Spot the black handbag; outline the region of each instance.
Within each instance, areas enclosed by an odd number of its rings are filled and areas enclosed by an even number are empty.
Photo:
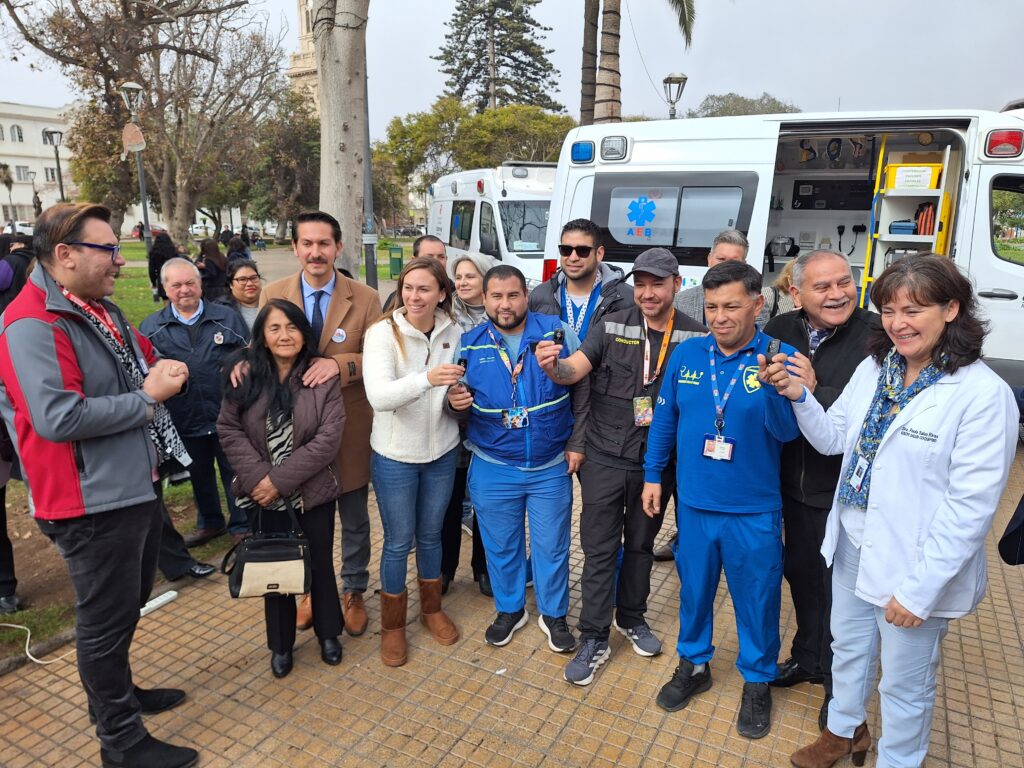
[[[231,598],[262,597],[268,595],[296,595],[309,593],[311,584],[311,568],[308,539],[301,530],[295,513],[290,503],[285,499],[285,506],[290,519],[291,530],[280,533],[262,532],[262,508],[257,511],[256,528],[252,536],[244,539],[229,550],[225,555],[221,565],[221,572],[227,575]]]

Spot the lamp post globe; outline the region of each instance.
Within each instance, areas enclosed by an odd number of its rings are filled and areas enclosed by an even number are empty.
[[[681,99],[684,88],[688,79],[686,74],[675,72],[670,74],[663,79],[663,83],[665,94],[669,107],[669,119],[676,119],[676,105]]]
[[[152,234],[149,221],[144,169],[142,159],[142,151],[138,149],[135,153],[143,218],[143,233],[147,256],[151,249],[152,241]],[[123,100],[129,112],[131,123],[138,123],[137,115],[142,102],[143,92],[142,86],[132,81],[128,81],[122,84],[119,89]]]

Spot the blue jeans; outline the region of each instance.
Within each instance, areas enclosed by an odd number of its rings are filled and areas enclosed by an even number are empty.
[[[572,482],[564,461],[548,469],[526,471],[514,466],[496,464],[474,457],[470,464],[468,482],[487,559],[487,565],[497,612],[514,613],[524,608],[527,564],[525,527],[528,519],[536,603],[541,615],[560,617],[567,615],[569,599],[569,555],[572,502]]]
[[[371,462],[371,473],[384,533],[380,570],[382,591],[389,594],[401,594],[406,588],[407,561],[414,539],[416,543],[416,558],[419,577],[426,580],[439,578],[441,567],[441,533],[445,514],[453,487],[456,464],[457,450],[453,449],[441,457],[429,463],[417,464],[394,461],[373,451]]]
[[[880,659],[883,672],[879,684],[882,735],[878,742],[877,767],[882,768],[903,768],[922,765],[928,750],[936,690],[936,679],[941,643],[947,632],[949,619],[931,616],[917,628],[898,628],[885,621],[885,608],[871,604],[855,595],[860,553],[842,528],[833,566],[833,597],[831,618],[833,661],[833,699],[829,704],[828,729],[837,735],[849,738],[856,727],[866,720],[867,705],[873,693]]]

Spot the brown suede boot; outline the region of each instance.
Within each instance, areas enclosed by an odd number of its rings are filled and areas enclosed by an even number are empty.
[[[459,632],[454,624],[441,608],[441,595],[442,583],[440,578],[428,580],[419,579],[419,583],[421,606],[421,621],[428,629],[436,642],[442,645],[451,645],[457,642],[459,638]]]
[[[792,754],[790,763],[797,768],[830,768],[844,756],[851,755],[854,766],[864,766],[867,751],[871,745],[871,740],[867,725],[864,723],[857,727],[852,738],[846,738],[835,735],[826,727],[816,742],[803,748]]]
[[[381,617],[381,659],[384,665],[394,667],[405,665],[407,658],[406,627],[407,603],[407,590],[397,595],[380,592],[382,610]]]
[[[297,608],[296,617],[296,628],[299,630],[308,630],[313,624],[313,617],[311,601],[311,596],[308,594],[304,594]]]

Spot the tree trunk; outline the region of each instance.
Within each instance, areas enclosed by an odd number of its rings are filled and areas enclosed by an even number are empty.
[[[340,222],[345,246],[341,255],[341,266],[358,275],[362,246],[361,237],[363,225],[363,185],[368,159],[364,155],[364,137],[366,116],[366,100],[364,86],[366,59],[366,23],[369,0],[317,0],[314,11],[313,33],[318,65],[321,130],[320,209],[336,217]]]
[[[497,108],[496,91],[496,62],[495,39],[495,22],[492,8],[492,17],[489,21],[488,26],[488,65],[489,87],[489,108],[493,110]]]
[[[581,73],[581,90],[580,125],[593,125],[596,81],[597,50],[598,23],[600,11],[600,0],[584,0],[584,26]]]
[[[595,100],[594,124],[621,122],[620,59],[619,55],[621,14],[620,9],[620,0],[603,0],[601,31],[600,60],[598,66]]]
[[[275,244],[281,244],[289,241],[288,224],[288,217],[280,217],[277,222],[277,226],[274,240]]]

